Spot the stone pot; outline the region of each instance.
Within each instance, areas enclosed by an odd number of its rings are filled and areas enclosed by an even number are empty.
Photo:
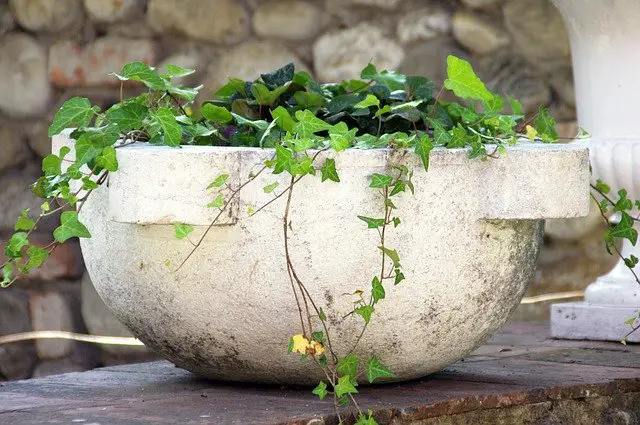
[[[321,182],[319,177],[306,177],[295,187],[290,215],[290,243],[293,263],[316,303],[325,310],[336,352],[344,354],[353,344],[364,321],[350,315],[355,289],[369,291],[371,279],[380,268],[379,235],[358,219],[357,215],[376,217],[383,211],[381,195],[368,187],[370,174],[390,172],[390,164],[405,163],[414,169],[415,197],[406,192],[395,200],[402,223],[387,232],[387,246],[399,251],[406,280],[397,286],[386,283],[387,297],[381,301],[356,353],[364,356],[375,354],[397,374],[397,381],[421,377],[439,370],[469,354],[499,329],[518,305],[534,273],[545,219],[584,216],[589,212],[588,149],[583,145],[544,145],[524,143],[511,147],[505,159],[484,161],[469,159],[467,149],[434,149],[429,172],[425,173],[417,157],[383,150],[348,150],[335,157],[341,183]],[[274,154],[268,149],[186,146],[180,149],[137,144],[116,150],[121,170],[110,175],[108,183],[94,193],[81,211],[81,218],[93,235],[81,241],[86,267],[99,294],[118,319],[150,348],[180,367],[213,379],[274,383],[313,384],[322,377],[314,364],[286,351],[290,337],[300,332],[299,317],[285,265],[282,226],[285,196],[250,218],[246,208],[260,206],[275,196],[263,192],[264,185],[277,181],[285,189],[289,178],[265,173],[245,187],[220,224],[213,227],[202,245],[179,272],[168,270],[165,261],[178,265],[193,247],[188,240],[176,240],[171,223],[180,222],[197,226],[191,240],[198,240],[214,216],[205,206],[213,196],[204,189],[219,173],[229,173],[229,185],[236,186]],[[54,137],[54,151],[73,142],[65,135]]]
[[[640,132],[637,126],[637,109],[635,105],[640,94],[637,71],[640,61],[640,50],[637,45],[640,40],[640,2],[632,0],[552,0],[563,16],[571,42],[579,125],[592,134],[589,143],[593,173],[592,182],[601,179],[611,186],[611,196],[616,199],[618,190],[627,189],[629,199],[640,199]],[[632,328],[624,322],[640,313],[640,288],[633,274],[620,259],[614,269],[588,286],[585,291],[585,301],[552,305],[552,335],[559,338],[606,340],[620,341]],[[623,257],[640,256],[640,243],[634,246],[625,238],[621,251]],[[640,333],[636,332],[629,336],[629,342],[640,342]],[[640,232],[640,223],[636,222],[634,227]],[[636,217],[640,211],[633,212]],[[636,267],[636,275],[640,269]]]

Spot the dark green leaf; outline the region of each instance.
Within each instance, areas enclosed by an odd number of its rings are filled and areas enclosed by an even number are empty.
[[[355,377],[358,375],[358,371],[360,363],[360,360],[358,356],[350,352],[348,355],[340,359],[337,364],[336,369],[341,375]]]
[[[102,150],[101,154],[97,157],[96,161],[96,165],[109,171],[114,172],[118,170],[118,163],[116,155],[116,151],[114,147],[108,146]]]
[[[384,218],[371,218],[363,216],[357,216],[358,218],[366,223],[369,229],[376,229],[384,226],[385,222]]]
[[[430,153],[433,148],[432,142],[428,135],[424,134],[420,139],[416,141],[415,149],[415,153],[419,156],[423,164],[425,171],[428,171],[429,165],[429,161]]]
[[[117,105],[109,109],[106,114],[106,118],[109,122],[117,125],[119,130],[124,133],[135,129],[139,129],[143,126],[143,122],[148,114],[148,109],[146,106],[136,103],[129,103],[124,105]]]
[[[541,137],[543,141],[548,142],[555,142],[558,138],[558,134],[555,128],[556,122],[554,118],[549,114],[549,110],[545,107],[541,107],[537,115],[534,126],[536,130]]]
[[[233,120],[232,114],[226,108],[207,103],[201,107],[201,113],[203,117],[210,121],[217,122],[215,123],[225,124]]]
[[[31,271],[40,267],[45,263],[49,256],[49,252],[45,249],[35,246],[30,246],[27,251],[27,255],[28,259],[26,263],[22,266],[20,271],[24,273],[28,273]]]
[[[372,285],[372,296],[373,304],[377,304],[379,300],[384,299],[385,297],[385,290],[379,278],[377,276],[373,278]]]
[[[395,249],[391,249],[381,246],[378,248],[381,249],[387,257],[389,257],[393,263],[395,268],[399,268],[400,266],[400,262],[399,255]]]
[[[393,180],[391,176],[375,173],[371,176],[369,188],[383,188],[388,187],[392,184]]]
[[[365,366],[367,374],[368,382],[373,383],[376,379],[386,377],[395,377],[396,375],[384,365],[380,362],[378,358],[373,355],[368,361]]]
[[[166,84],[165,80],[157,73],[155,69],[140,61],[136,61],[125,65],[123,68],[122,76],[114,73],[110,74],[115,76],[122,81],[131,80],[141,82],[151,89],[156,90],[165,90]]]
[[[345,395],[350,394],[359,393],[355,387],[351,376],[343,376],[338,379],[338,383],[336,384],[334,389],[336,396],[340,398]]]
[[[336,182],[340,182],[339,176],[337,172],[334,159],[328,158],[323,165],[321,169],[321,181],[323,182],[329,180]]]
[[[270,73],[265,74],[261,74],[262,81],[267,84],[271,86],[283,86],[288,82],[293,80],[294,76],[294,67],[293,63],[289,63],[284,66]]]

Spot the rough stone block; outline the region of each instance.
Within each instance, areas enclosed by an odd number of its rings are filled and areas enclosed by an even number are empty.
[[[57,292],[53,291],[48,291],[43,293],[38,293],[32,294],[29,300],[29,307],[33,329],[36,331],[47,330],[52,330],[73,331],[73,316],[68,302],[64,296]],[[43,360],[63,358],[71,353],[75,346],[75,342],[71,340],[59,339],[37,339],[35,344],[38,357]]]
[[[117,72],[122,69],[124,64],[134,61],[140,61],[150,64],[156,63],[156,47],[153,41],[144,39],[132,40],[119,37],[108,36],[97,40],[88,46],[81,46],[71,40],[60,41],[51,46],[49,54],[49,75],[52,83],[59,87],[74,87],[112,85],[119,85],[119,80],[108,75],[112,72]]]
[[[632,306],[598,305],[585,302],[577,303],[563,303],[553,305],[551,309],[551,335],[556,338],[584,340],[620,341],[632,330],[631,326],[625,323],[630,317],[638,316],[640,309]],[[628,342],[640,342],[640,333],[635,332],[628,336]]]

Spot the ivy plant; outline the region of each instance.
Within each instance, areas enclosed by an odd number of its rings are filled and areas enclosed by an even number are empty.
[[[290,336],[288,351],[314,363],[326,377],[311,391],[321,399],[332,397],[340,423],[349,420],[339,407],[346,404],[354,407],[356,425],[377,425],[372,413],[362,410],[356,400],[358,384],[396,376],[373,352],[363,359],[355,353],[361,339],[383,305],[390,285],[405,284],[400,247],[389,246],[387,235],[402,224],[401,211],[396,207],[395,198],[414,194],[413,170],[403,164],[394,164],[387,173],[370,175],[368,189],[379,194],[378,214],[371,217],[358,214],[364,232],[377,232],[379,241],[370,248],[380,255],[380,266],[363,279],[371,284],[361,288],[351,288],[356,300],[344,320],[359,320],[361,325],[345,352],[338,352],[332,341],[332,330],[322,306],[312,298],[291,257],[288,224],[295,187],[302,179],[318,178],[329,186],[341,183],[335,160],[318,154],[329,150],[339,153],[347,149],[388,149],[415,154],[428,171],[430,152],[436,147],[467,150],[470,158],[483,161],[507,155],[507,147],[523,139],[533,142],[552,143],[558,139],[554,120],[543,106],[535,115],[526,117],[518,100],[489,91],[468,62],[450,55],[447,60],[447,78],[441,88],[424,76],[408,76],[394,71],[378,70],[372,63],[363,68],[359,79],[320,84],[305,71],[296,71],[291,63],[249,82],[232,78],[197,109],[194,104],[200,88],[176,85],[174,81],[195,71],[169,64],[164,73],[139,61],[127,64],[115,79],[138,82],[146,88],[141,95],[121,100],[104,112],[85,98],[75,97],[65,102],[56,114],[48,132],[52,137],[71,127],[75,146],[75,160],[66,159],[70,151],[67,147],[42,159],[43,175],[32,186],[33,193],[43,200],[39,211],[22,210],[16,222],[15,231],[6,245],[0,285],[8,286],[43,265],[58,245],[72,238],[87,238],[91,236],[79,215],[87,199],[118,169],[117,150],[136,142],[178,148],[183,145],[240,146],[268,149],[273,156],[236,186],[229,185],[227,173],[218,176],[207,186],[215,192],[207,207],[218,212],[213,221],[175,268],[168,259],[165,265],[174,271],[183,267],[236,196],[262,173],[287,174],[289,183],[283,189],[275,182],[262,187],[274,197],[263,205],[251,206],[246,214],[253,217],[278,199],[286,199],[282,215],[285,262],[299,317],[300,333]],[[630,213],[640,202],[628,199],[625,190],[612,197],[606,184],[598,182],[593,188],[608,227],[605,246],[622,257],[614,241],[625,238],[635,245],[638,235],[632,224],[638,219]],[[31,237],[44,217],[60,213],[60,223],[53,233],[53,242],[43,247],[32,243]],[[194,229],[188,224],[174,224],[175,238],[188,239]],[[622,221],[611,226],[605,216],[612,211],[621,213]],[[632,271],[639,261],[633,256],[624,260]],[[457,101],[442,100],[445,90],[450,91]],[[628,321],[633,328],[636,317]]]

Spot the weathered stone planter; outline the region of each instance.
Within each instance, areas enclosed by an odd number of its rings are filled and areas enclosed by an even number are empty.
[[[583,145],[544,145],[522,144],[510,149],[507,158],[487,161],[469,160],[467,150],[437,150],[432,153],[430,171],[425,174],[416,158],[383,151],[346,150],[336,160],[342,183],[321,183],[319,178],[304,178],[294,191],[291,215],[292,259],[312,296],[326,311],[338,353],[351,347],[363,321],[357,317],[342,318],[353,306],[348,294],[359,288],[367,290],[380,262],[377,232],[367,229],[356,215],[379,216],[381,199],[368,185],[368,175],[385,171],[390,164],[405,161],[414,165],[416,194],[401,196],[396,203],[403,223],[388,233],[387,244],[400,252],[406,281],[395,287],[389,285],[359,348],[363,355],[375,353],[403,380],[425,376],[458,360],[480,345],[508,319],[532,278],[545,218],[582,216],[588,214],[588,149]],[[109,184],[93,194],[80,215],[94,236],[81,242],[86,264],[97,291],[119,319],[149,347],[181,367],[210,378],[246,381],[311,384],[320,377],[313,363],[286,352],[290,336],[300,332],[298,314],[285,267],[282,229],[283,197],[252,218],[247,216],[247,206],[260,206],[273,197],[261,188],[277,180],[284,189],[288,178],[265,173],[242,191],[228,216],[212,230],[185,267],[174,273],[165,267],[165,259],[179,265],[193,247],[187,240],[175,240],[170,222],[184,222],[198,226],[191,239],[197,240],[214,216],[205,206],[212,198],[204,189],[221,172],[230,173],[229,184],[235,186],[273,154],[267,150],[244,148],[188,147],[177,149],[136,145],[118,149],[119,171],[110,176]],[[54,151],[71,141],[64,136],[54,137]]]

